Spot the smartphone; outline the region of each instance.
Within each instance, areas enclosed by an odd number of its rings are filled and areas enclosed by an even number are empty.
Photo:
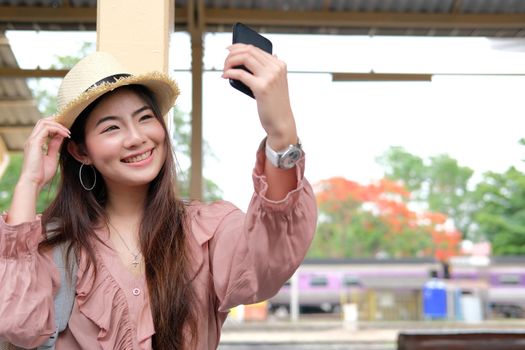
[[[233,44],[238,43],[250,44],[255,46],[271,54],[272,54],[272,44],[270,40],[261,35],[251,28],[241,23],[236,23],[233,27],[233,35],[232,42]],[[253,98],[255,98],[250,88],[240,81],[238,80],[230,79],[230,84],[236,89],[244,93]],[[241,68],[251,73],[245,66],[238,66],[237,68]]]

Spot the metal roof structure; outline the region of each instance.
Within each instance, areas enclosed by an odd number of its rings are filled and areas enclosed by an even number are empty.
[[[232,24],[238,21],[243,22],[262,32],[314,34],[440,36],[477,36],[501,38],[525,38],[525,0],[175,0],[175,31],[219,32],[230,31]],[[0,135],[9,150],[21,150],[30,127],[41,117],[32,100],[31,93],[24,79],[31,76],[63,76],[63,71],[49,72],[26,71],[19,68],[3,32],[7,30],[51,30],[55,31],[78,30],[96,30],[96,12],[97,0],[0,0]]]
[[[28,86],[25,78],[0,76],[0,143],[2,140],[8,150],[21,150],[34,124],[41,118],[41,114],[37,108],[36,103]],[[8,69],[17,69],[18,65],[13,52],[5,35],[0,32],[0,67]]]
[[[500,37],[525,37],[525,1],[521,0],[175,0],[175,30],[186,30],[192,21],[203,21],[204,30],[212,32],[229,31],[233,22],[240,21],[267,32],[381,35],[479,36]],[[97,0],[0,0],[0,29],[63,30],[95,30]]]

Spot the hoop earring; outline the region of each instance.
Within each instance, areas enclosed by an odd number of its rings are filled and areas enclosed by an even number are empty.
[[[91,187],[87,187],[84,183],[82,179],[82,170],[85,164],[83,163],[81,163],[81,165],[79,169],[79,178],[81,185],[86,191],[90,191],[95,187],[96,183],[96,172],[93,166],[91,164],[90,166],[92,170],[94,175],[94,179],[93,183]]]

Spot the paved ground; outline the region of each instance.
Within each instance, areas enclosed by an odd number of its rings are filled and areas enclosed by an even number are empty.
[[[318,325],[308,325],[303,328],[289,327],[284,326],[280,329],[271,328],[265,329],[242,329],[238,328],[234,329],[230,328],[224,330],[222,336],[222,341],[229,343],[239,343],[248,341],[252,343],[263,343],[267,342],[274,343],[303,343],[308,342],[313,343],[317,342],[328,343],[369,342],[382,342],[387,343],[396,341],[398,332],[396,329],[358,330],[348,329],[340,326]]]
[[[339,322],[324,322],[305,322],[297,323],[273,322],[262,324],[226,325],[223,330],[219,350],[268,350],[272,349],[295,350],[316,350],[320,349],[333,350],[394,350],[397,337],[397,331],[392,329],[380,329],[368,330],[358,329],[354,326],[345,326]]]
[[[357,325],[345,324],[341,321],[327,320],[310,320],[297,322],[276,321],[247,323],[236,323],[230,322],[224,325],[219,350],[268,350],[272,349],[295,350],[316,350],[320,349],[335,350],[395,350],[397,346],[397,337],[400,331],[433,331],[438,330],[445,331],[469,331],[488,330],[492,331],[525,330],[525,320],[511,321],[502,320],[471,324],[459,322],[428,321],[414,322],[380,322],[366,323],[362,322]]]
[[[218,350],[394,350],[396,349],[395,345],[367,344],[326,344],[321,343],[317,344],[247,344],[224,344],[219,346]]]

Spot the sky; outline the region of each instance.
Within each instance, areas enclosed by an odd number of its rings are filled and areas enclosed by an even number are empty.
[[[525,147],[519,145],[518,140],[525,136],[524,100],[525,76],[451,76],[444,73],[525,73],[525,51],[495,49],[493,41],[483,38],[386,37],[263,34],[273,42],[274,53],[288,65],[290,96],[300,138],[307,156],[306,177],[311,183],[337,176],[364,183],[381,179],[383,172],[375,159],[392,146],[401,146],[410,152],[424,158],[445,153],[458,160],[459,164],[476,170],[474,179],[479,179],[484,171],[502,172],[514,165],[524,170]],[[247,208],[253,189],[251,175],[257,147],[265,135],[258,119],[255,101],[234,89],[219,75],[232,36],[228,33],[206,34],[205,43],[203,94],[203,135],[213,154],[205,158],[204,175],[214,181],[223,191],[224,199],[231,201],[243,210]],[[20,66],[24,68],[46,67],[55,55],[76,53],[84,41],[95,41],[96,33],[18,32],[10,31],[7,35]],[[184,112],[191,113],[190,43],[188,34],[178,32],[173,35],[170,52],[173,75],[180,85],[181,93],[177,105]],[[389,73],[443,73],[434,76],[431,82],[332,82],[330,72],[371,72]],[[179,155],[182,168],[189,162]],[[57,83],[49,89],[58,89]]]

